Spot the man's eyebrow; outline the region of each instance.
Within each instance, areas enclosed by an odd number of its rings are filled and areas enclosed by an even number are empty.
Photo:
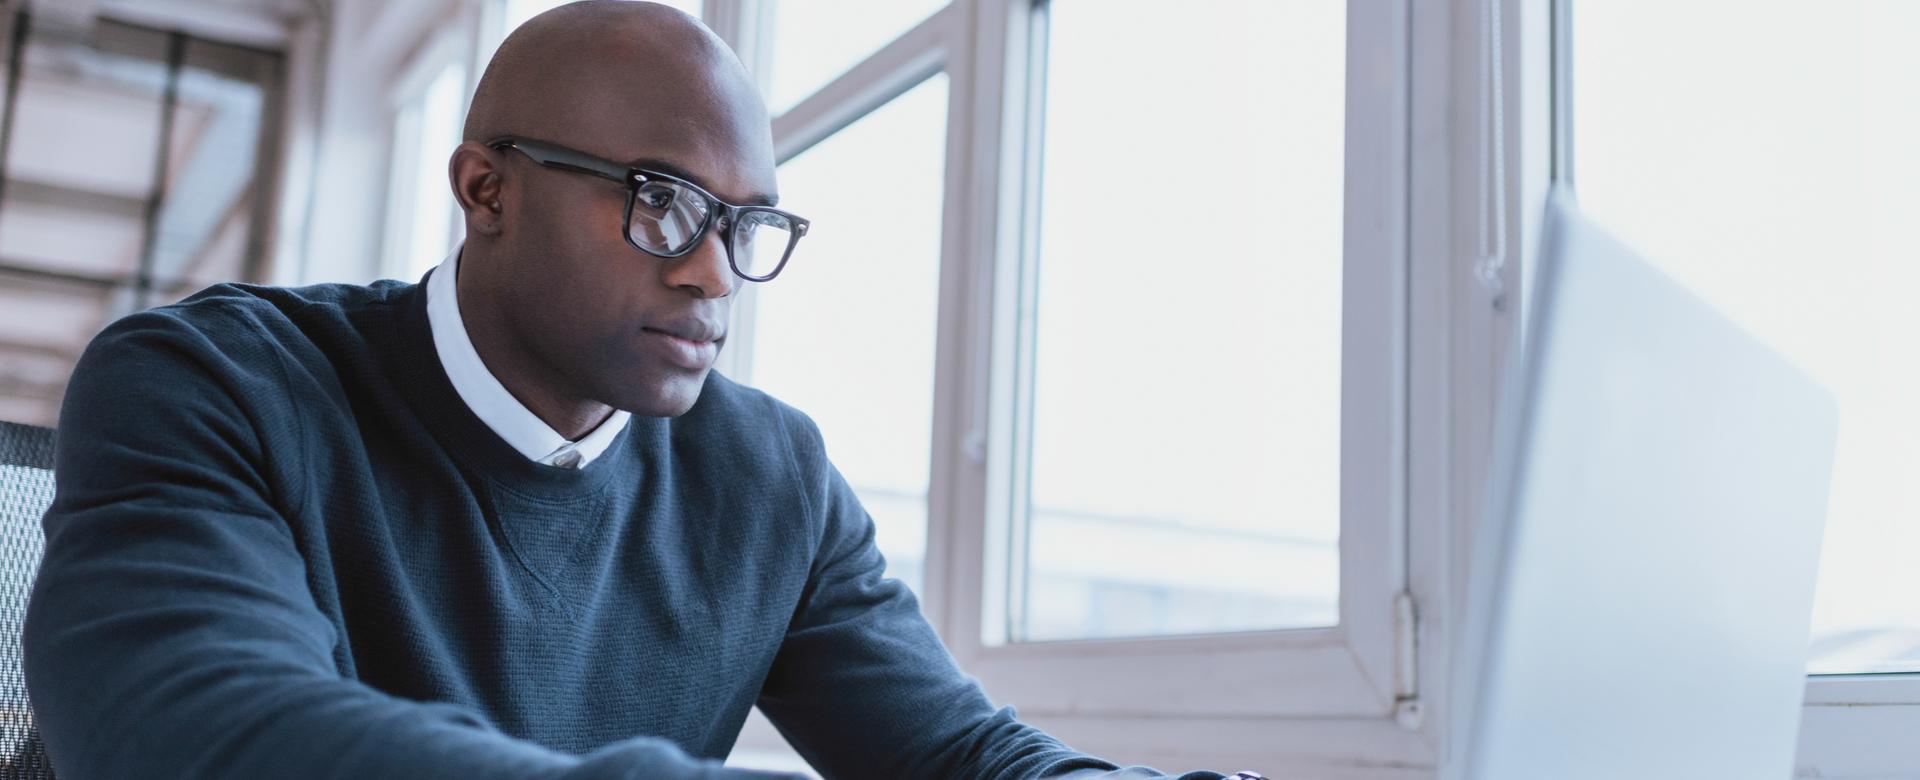
[[[625,162],[626,167],[653,171],[668,174],[692,183],[712,193],[713,188],[710,184],[686,169],[667,161],[653,158],[642,158]],[[744,205],[774,207],[778,205],[778,195],[756,194],[735,205]]]

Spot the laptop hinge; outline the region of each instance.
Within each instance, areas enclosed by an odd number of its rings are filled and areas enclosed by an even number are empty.
[[[1399,724],[1408,729],[1418,729],[1421,723],[1422,715],[1418,692],[1418,611],[1414,595],[1409,591],[1403,590],[1395,596],[1393,605],[1394,651],[1394,717]]]

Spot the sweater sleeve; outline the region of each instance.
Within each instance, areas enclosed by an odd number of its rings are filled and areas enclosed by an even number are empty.
[[[580,757],[502,735],[475,712],[451,705],[403,700],[341,676],[332,657],[337,633],[314,603],[294,535],[279,510],[265,464],[272,458],[299,458],[295,443],[259,434],[274,424],[253,401],[285,393],[284,374],[271,345],[237,312],[195,322],[225,321],[234,331],[191,325],[166,308],[122,319],[91,343],[71,378],[58,433],[55,501],[44,519],[46,550],[23,629],[24,665],[36,718],[55,769],[63,780],[98,778],[656,778],[740,778],[762,776],[691,758],[668,740],[637,737]]]
[[[1126,768],[1077,752],[1017,718],[1013,707],[995,708],[975,679],[963,673],[920,611],[915,597],[900,581],[884,577],[885,561],[875,545],[873,522],[841,475],[827,460],[816,426],[798,412],[783,409],[815,523],[821,525],[821,540],[808,584],[757,704],[802,756],[829,780],[869,778],[973,778],[1007,780],[1054,777],[1165,778],[1147,767]],[[1217,772],[1191,772],[1181,780],[1219,780]]]

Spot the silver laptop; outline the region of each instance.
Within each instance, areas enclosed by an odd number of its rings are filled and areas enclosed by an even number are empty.
[[[1782,779],[1791,777],[1803,693],[1811,614],[1836,430],[1836,406],[1822,387],[1580,215],[1564,192],[1549,199],[1525,355],[1506,392],[1485,514],[1477,530],[1462,641],[1456,659],[1454,725],[1442,776],[1451,780]]]

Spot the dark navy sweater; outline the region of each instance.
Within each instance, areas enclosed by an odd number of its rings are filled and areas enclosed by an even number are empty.
[[[55,502],[45,518],[46,553],[27,617],[23,644],[29,689],[48,751],[61,778],[677,778],[747,776],[719,766],[756,703],[816,769],[829,777],[1023,778],[1114,766],[1074,752],[998,708],[955,665],[901,583],[885,578],[870,519],[825,456],[819,432],[802,413],[712,373],[696,405],[680,418],[635,418],[607,452],[581,470],[539,465],[512,449],[466,407],[439,366],[419,285],[383,282],[370,287],[214,287],[183,303],[122,318],[94,340],[72,376],[58,430]]]

